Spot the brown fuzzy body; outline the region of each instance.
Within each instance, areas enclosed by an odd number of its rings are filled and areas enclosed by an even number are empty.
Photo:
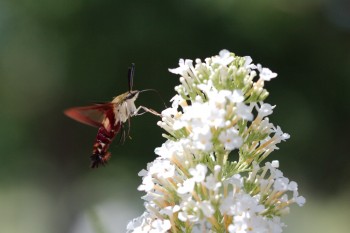
[[[105,165],[110,158],[111,154],[108,150],[109,147],[115,136],[120,130],[121,126],[121,122],[120,121],[116,121],[113,109],[109,111],[105,112],[106,116],[101,127],[99,127],[98,131],[93,148],[93,152],[91,156],[90,155],[91,163],[91,168],[96,168],[100,165]]]

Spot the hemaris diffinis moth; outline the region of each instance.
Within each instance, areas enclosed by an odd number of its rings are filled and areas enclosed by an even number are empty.
[[[156,91],[153,89],[148,89],[140,91],[136,90],[132,90],[135,67],[133,63],[132,65],[128,70],[128,77],[129,91],[117,96],[110,102],[88,106],[70,108],[64,111],[65,115],[79,122],[98,128],[98,132],[93,147],[93,151],[90,157],[91,161],[91,168],[96,168],[100,165],[105,165],[110,158],[112,154],[107,150],[118,132],[123,128],[123,124],[128,121],[130,127],[130,118],[133,116],[141,115],[146,112],[159,116],[161,115],[153,110],[142,106],[136,107],[135,102],[138,97],[139,93],[146,91]],[[143,113],[139,111],[143,109]]]

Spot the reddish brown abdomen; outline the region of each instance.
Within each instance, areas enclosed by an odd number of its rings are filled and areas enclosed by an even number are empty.
[[[111,156],[111,153],[107,151],[109,147],[116,134],[119,132],[121,125],[120,121],[116,122],[114,115],[113,110],[106,112],[106,118],[108,118],[108,124],[104,124],[99,128],[93,148],[93,153],[90,157],[91,161],[91,167],[93,168],[97,167],[101,164],[103,165],[107,163],[107,162]]]

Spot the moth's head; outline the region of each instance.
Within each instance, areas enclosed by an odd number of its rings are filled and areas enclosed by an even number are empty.
[[[114,97],[114,99],[112,101],[113,104],[121,104],[126,101],[131,102],[129,101],[133,102],[137,99],[140,91],[136,90],[131,90],[133,91],[126,92],[118,96]]]
[[[132,90],[128,92],[127,93],[127,94],[125,98],[125,100],[130,100],[135,101],[138,97],[140,91],[136,90]]]

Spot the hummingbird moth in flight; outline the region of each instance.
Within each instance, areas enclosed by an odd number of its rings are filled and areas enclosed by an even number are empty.
[[[91,161],[91,168],[96,168],[100,165],[105,165],[112,155],[108,150],[109,147],[115,137],[123,128],[123,124],[128,121],[130,128],[130,118],[133,116],[141,115],[146,112],[159,116],[161,115],[153,110],[142,106],[136,107],[135,102],[138,97],[139,93],[146,91],[156,91],[152,89],[148,89],[140,91],[136,90],[132,90],[135,67],[133,63],[132,65],[128,70],[128,79],[129,91],[113,98],[111,102],[95,104],[90,106],[76,107],[70,108],[64,111],[65,115],[79,122],[98,128],[97,135],[93,147],[93,151],[90,157]],[[143,113],[139,111],[143,109]]]

